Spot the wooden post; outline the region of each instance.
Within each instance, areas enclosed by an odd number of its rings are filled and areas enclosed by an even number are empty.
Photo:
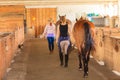
[[[37,36],[37,32],[36,23],[35,25],[36,18],[34,17],[32,17],[32,24],[33,22],[32,27],[34,27],[34,31],[35,29],[34,33],[35,31],[35,39]]]
[[[120,27],[120,0],[118,0],[118,27]]]

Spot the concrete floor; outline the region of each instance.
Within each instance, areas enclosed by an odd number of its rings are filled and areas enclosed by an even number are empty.
[[[24,44],[24,48],[18,53],[17,53],[15,58],[14,56],[14,62],[13,62],[10,67],[12,69],[5,75],[4,80],[120,80],[120,76],[115,75],[112,71],[108,70],[105,66],[101,66],[93,59],[94,58],[90,59],[89,68],[89,74],[88,78],[83,78],[83,71],[79,71],[78,68],[78,59],[77,54],[75,50],[71,52],[71,54],[69,56],[69,64],[68,68],[61,67],[59,61],[58,50],[56,45],[55,43],[55,48],[54,53],[50,55],[48,50],[47,41],[44,39],[32,39],[30,40],[26,40]]]

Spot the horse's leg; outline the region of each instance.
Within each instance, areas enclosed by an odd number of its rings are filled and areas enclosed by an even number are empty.
[[[81,60],[82,56],[81,57],[82,53],[80,52],[78,53],[79,65],[79,70],[82,70],[82,60],[81,62],[82,58]]]
[[[87,76],[87,73],[86,70],[87,72],[86,68],[87,64],[86,66],[86,60],[85,55],[86,54],[82,53],[83,64],[84,68],[84,77]]]
[[[90,47],[88,52],[86,56],[87,61],[87,65],[86,68],[88,74],[89,67],[88,69],[89,58],[90,60],[90,55],[91,47]]]
[[[83,59],[84,67],[84,77],[88,76],[88,63],[90,58],[90,54],[91,48],[92,47],[89,46],[85,47],[83,55]]]
[[[86,48],[85,48],[82,54],[82,58],[84,67],[84,77],[88,76],[87,70],[89,69],[86,67],[88,67],[86,55],[87,51]]]

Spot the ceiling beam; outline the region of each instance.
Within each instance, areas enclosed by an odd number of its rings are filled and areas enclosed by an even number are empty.
[[[2,0],[1,2],[0,0],[0,5],[19,5],[32,6],[39,6],[37,5],[41,6],[45,5],[43,6],[48,5],[78,5],[91,4],[106,4],[111,2],[117,4],[118,2],[118,0],[70,0],[72,1],[64,0],[26,0],[28,1],[22,0]]]

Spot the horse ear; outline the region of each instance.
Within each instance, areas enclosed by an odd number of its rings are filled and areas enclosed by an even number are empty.
[[[77,17],[76,19],[76,23],[78,21]]]
[[[80,20],[83,20],[83,17],[81,16]]]

